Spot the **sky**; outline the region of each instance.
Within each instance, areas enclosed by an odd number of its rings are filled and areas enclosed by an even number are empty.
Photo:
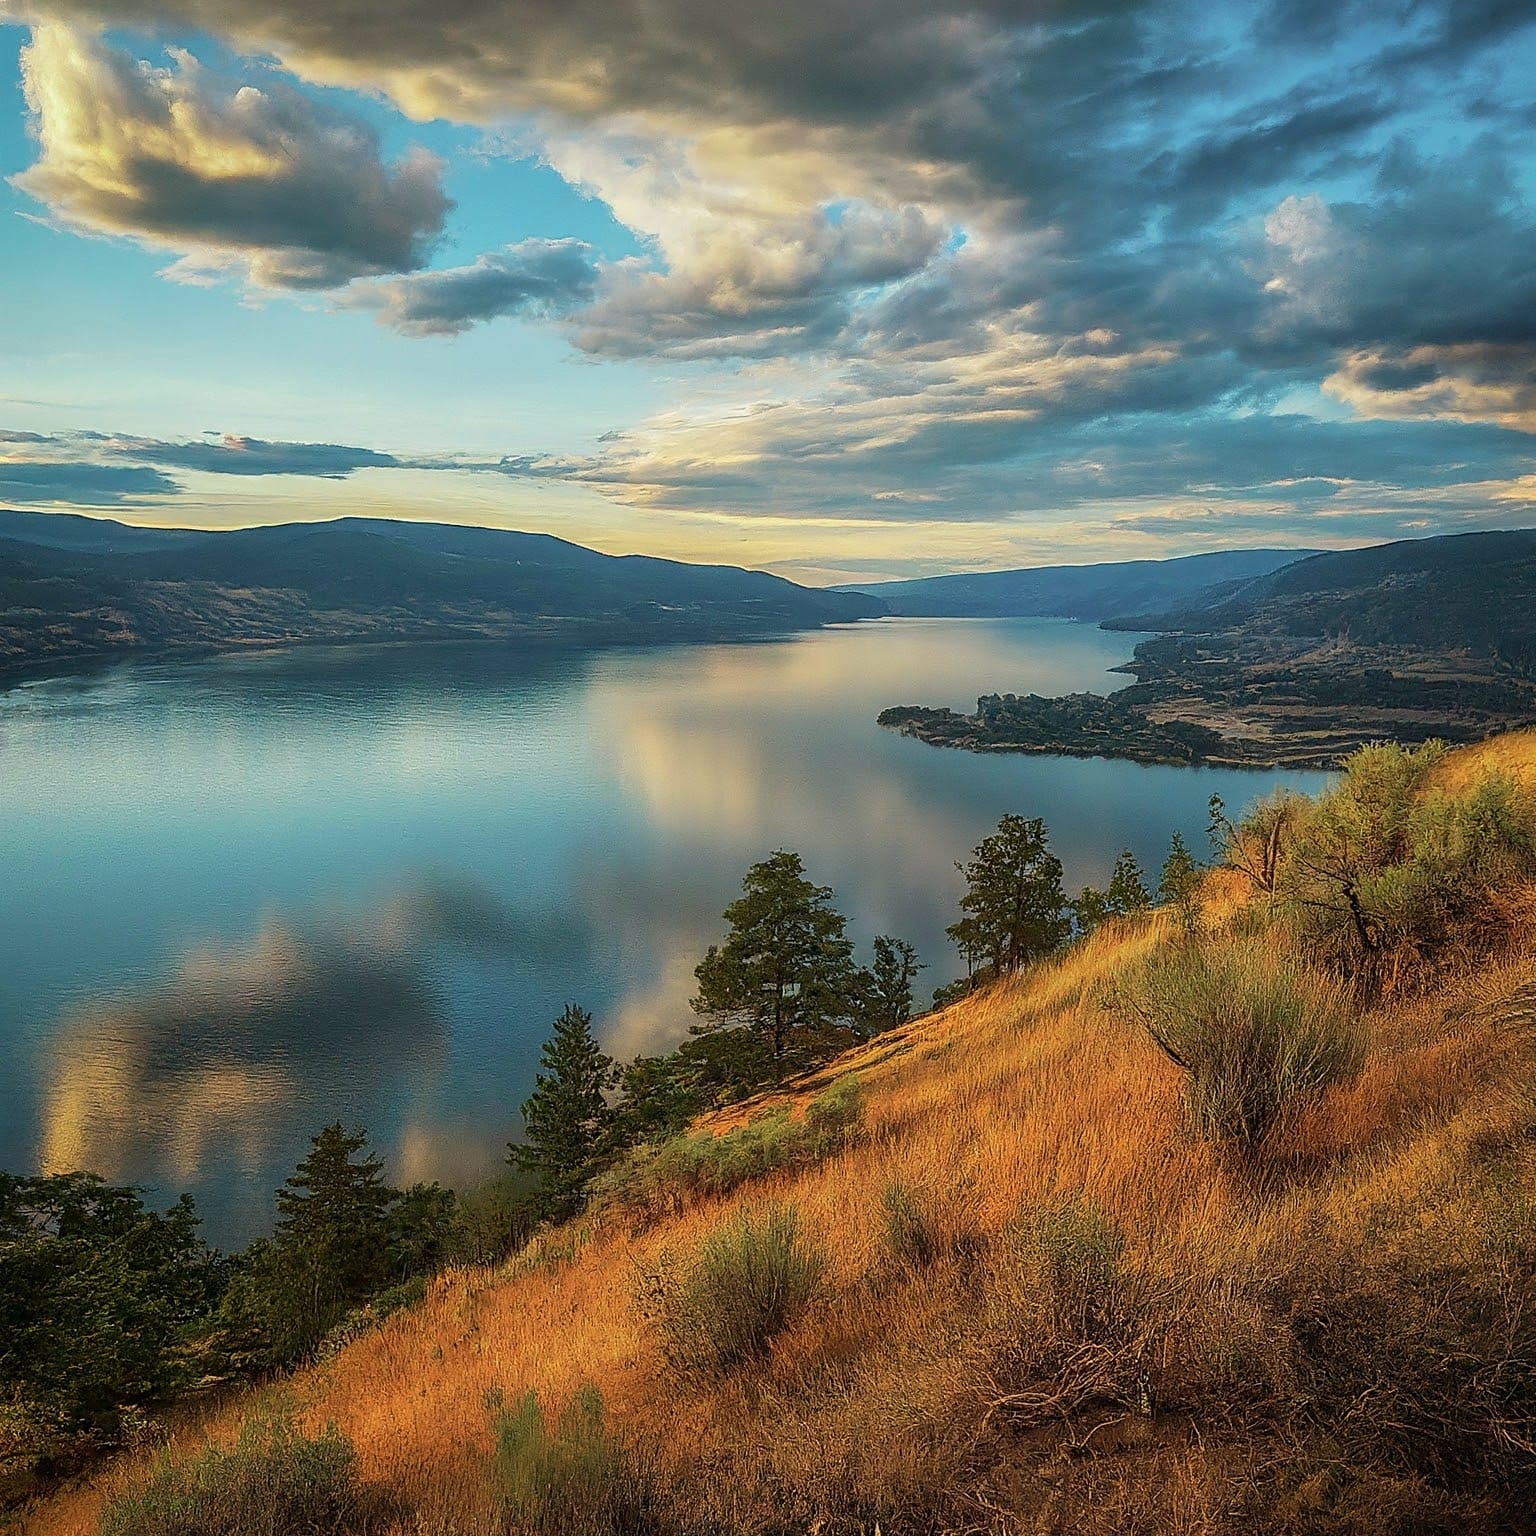
[[[1536,4],[1480,0],[1283,0],[1241,4],[1063,0],[0,0],[0,505],[208,528],[367,513],[544,530],[601,548],[758,566],[817,583],[1259,546],[1335,547],[1536,521]]]

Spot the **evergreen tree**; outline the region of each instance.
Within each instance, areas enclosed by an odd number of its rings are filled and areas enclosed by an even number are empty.
[[[882,935],[873,940],[874,961],[867,977],[865,992],[865,1019],[871,1032],[879,1032],[900,1026],[911,1018],[913,1006],[913,987],[922,964],[917,959],[915,947],[906,940]]]
[[[1071,935],[1067,903],[1061,884],[1062,864],[1049,850],[1043,821],[1010,814],[1001,819],[997,831],[979,844],[968,862],[956,864],[969,886],[960,903],[964,916],[947,930],[973,970],[982,961],[994,976],[1008,973],[1052,952]]]
[[[1116,915],[1128,915],[1147,910],[1152,904],[1152,897],[1147,887],[1144,872],[1132,852],[1127,849],[1118,856],[1106,894],[1106,903],[1109,913]]]
[[[583,1202],[585,1185],[599,1169],[608,1150],[611,1113],[604,1094],[615,1078],[615,1062],[601,1051],[592,1032],[592,1015],[575,1004],[567,1004],[541,1051],[541,1066],[534,1092],[521,1106],[526,1131],[524,1143],[511,1145],[509,1162],[537,1177],[543,1215],[558,1220],[575,1213]]]
[[[786,1066],[805,1057],[828,1030],[846,1022],[854,1010],[859,980],[842,916],[831,905],[832,890],[807,881],[799,855],[781,849],[750,868],[743,882],[743,896],[726,908],[723,915],[731,930],[722,945],[711,946],[695,973],[700,987],[691,1007],[707,1021],[704,1029],[751,1029],[766,1042],[775,1076],[781,1076]]]
[[[122,1407],[151,1401],[178,1388],[199,1372],[190,1346],[208,1328],[226,1267],[197,1234],[198,1218],[188,1195],[163,1215],[146,1208],[137,1189],[108,1185],[94,1174],[78,1173],[23,1177],[0,1173],[0,1403],[36,1408],[69,1428],[115,1431]]]
[[[274,1237],[254,1243],[241,1255],[222,1306],[228,1346],[236,1360],[265,1365],[287,1363],[305,1354],[347,1313],[392,1282],[395,1256],[391,1214],[400,1194],[383,1182],[381,1163],[368,1149],[366,1132],[333,1122],[312,1138],[311,1149],[277,1193],[279,1217]]]
[[[383,1182],[381,1161],[368,1150],[367,1133],[360,1128],[348,1132],[339,1121],[323,1128],[313,1139],[310,1151],[277,1193],[278,1221],[274,1242],[286,1256],[312,1272],[321,1293],[336,1300],[358,1300],[385,1284],[389,1275],[387,1214],[397,1193]]]
[[[1128,849],[1118,856],[1108,887],[1102,891],[1086,886],[1078,897],[1070,903],[1074,923],[1078,932],[1084,935],[1091,933],[1110,917],[1126,915],[1146,910],[1152,903],[1140,865]]]
[[[1163,866],[1158,891],[1158,900],[1163,904],[1173,906],[1184,931],[1191,936],[1198,931],[1200,920],[1198,892],[1202,877],[1200,866],[1189,851],[1181,835],[1176,831],[1171,838],[1169,852]]]

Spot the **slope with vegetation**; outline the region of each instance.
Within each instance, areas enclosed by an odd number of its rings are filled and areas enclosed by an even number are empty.
[[[1374,740],[1468,742],[1536,720],[1536,529],[1432,538],[1312,556],[1246,582],[1104,619],[1104,627],[1163,632],[1138,644],[1124,669],[1138,681],[1106,699],[1086,694],[1054,699],[1007,694],[982,697],[974,714],[905,705],[883,711],[880,723],[932,743],[987,751],[1064,752],[1148,761],[1331,765],[1354,748]]]
[[[716,638],[770,633],[877,615],[884,609],[871,598],[804,588],[767,573],[633,556],[610,556],[543,534],[360,518],[213,533],[137,528],[105,520],[0,510],[0,670],[51,665],[71,660],[198,652],[305,643],[486,640],[573,644]]]
[[[1155,910],[1133,865],[1068,909],[1039,823],[1012,817],[974,855],[973,902],[956,926],[974,958],[976,985],[948,1008],[874,1034],[830,1061],[609,1159],[580,1189],[584,1207],[501,1262],[446,1269],[423,1297],[279,1385],[214,1407],[28,1514],[27,1532],[155,1536],[288,1530],[446,1536],[474,1533],[1119,1532],[1510,1533],[1528,1529],[1536,1461],[1536,734],[1472,749],[1377,747],[1359,754],[1320,801],[1279,796],[1235,822],[1215,803],[1216,868],[1172,849]]]

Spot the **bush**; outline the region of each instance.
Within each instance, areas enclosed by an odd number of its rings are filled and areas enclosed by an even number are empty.
[[[811,1101],[802,1120],[795,1120],[787,1109],[776,1111],[719,1136],[704,1131],[672,1139],[657,1148],[641,1147],[593,1185],[593,1197],[613,1199],[643,1220],[654,1220],[669,1212],[677,1213],[692,1199],[718,1197],[750,1180],[783,1168],[806,1166],[837,1152],[853,1137],[862,1119],[862,1098],[856,1077],[840,1078]]]
[[[1141,1022],[1167,1056],[1186,1074],[1185,1101],[1192,1129],[1209,1140],[1252,1146],[1263,1142],[1307,1099],[1358,1072],[1364,1053],[1364,1040],[1345,989],[1297,961],[1255,941],[1180,950],[1153,958],[1119,990],[1118,1004]]]
[[[981,1242],[968,1189],[948,1191],[942,1198],[935,1190],[918,1188],[892,1180],[881,1191],[880,1212],[882,1246],[890,1264],[898,1270],[917,1272],[928,1268],[947,1256],[970,1257]]]
[[[721,1376],[740,1364],[766,1356],[774,1340],[799,1317],[819,1293],[827,1263],[821,1248],[801,1235],[793,1207],[772,1205],[757,1216],[745,1211],[703,1241],[693,1259],[679,1271],[664,1261],[661,1272],[646,1278],[643,1300],[662,1333],[668,1359],[677,1369]]]
[[[520,1536],[635,1536],[653,1529],[653,1477],[649,1461],[607,1428],[601,1395],[593,1385],[580,1388],[551,1429],[534,1392],[528,1392],[515,1410],[504,1410],[498,1393],[490,1403],[498,1411],[492,1469],[495,1490],[507,1532]]]
[[[1342,781],[1332,793],[1294,816],[1274,881],[1274,891],[1305,954],[1369,994],[1420,987],[1449,965],[1476,962],[1496,950],[1517,927],[1522,895],[1536,879],[1536,804],[1509,779],[1491,773],[1454,795],[1428,788],[1429,775],[1444,755],[1443,746],[1433,743],[1414,749],[1386,745],[1364,749],[1348,760]]]
[[[378,1494],[358,1479],[354,1446],[331,1424],[316,1438],[305,1437],[286,1412],[277,1411],[247,1418],[234,1447],[223,1448],[210,1444],[192,1459],[179,1462],[163,1455],[141,1488],[109,1499],[101,1519],[100,1536],[356,1536],[382,1528],[390,1512]]]

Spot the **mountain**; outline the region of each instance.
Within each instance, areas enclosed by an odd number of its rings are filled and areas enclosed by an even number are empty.
[[[611,556],[544,534],[357,518],[220,532],[150,529],[72,515],[0,510],[0,667],[32,666],[66,659],[288,644],[458,639],[515,639],[529,643],[600,643],[761,635],[877,616],[884,605],[859,594],[808,589],[767,573],[636,556]]]
[[[1337,637],[1362,645],[1411,646],[1427,651],[1460,652],[1501,663],[1526,676],[1536,676],[1536,529],[1450,535],[1315,555],[1255,579],[1236,592],[1207,594],[1203,600],[1121,619],[1115,627],[1209,633],[1237,631],[1250,635]]]
[[[907,616],[1009,617],[1057,617],[1099,621],[1123,615],[1190,606],[1227,597],[1247,583],[1303,559],[1312,552],[1301,548],[1226,551],[1169,559],[1034,568],[950,575],[895,582],[850,585],[839,589],[877,597],[892,614]]]

